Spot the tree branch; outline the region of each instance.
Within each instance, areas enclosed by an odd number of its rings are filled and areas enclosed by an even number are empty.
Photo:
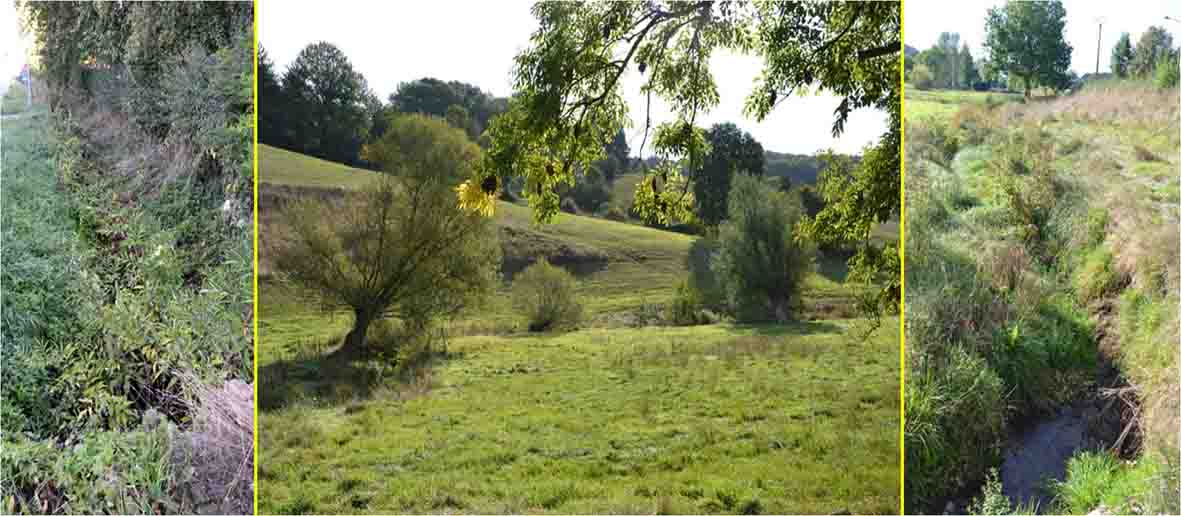
[[[865,60],[890,55],[899,52],[901,49],[901,44],[900,40],[894,40],[881,46],[880,46],[858,51],[857,56],[859,60]]]

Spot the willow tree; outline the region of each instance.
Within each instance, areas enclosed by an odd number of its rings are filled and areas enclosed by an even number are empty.
[[[454,201],[454,189],[461,179],[470,176],[480,157],[480,149],[460,130],[440,119],[416,114],[398,117],[380,140],[366,147],[364,158],[387,172],[361,191],[332,200],[301,199],[283,209],[283,226],[270,244],[280,276],[331,301],[349,307],[354,313],[354,322],[341,350],[352,352],[364,350],[369,324],[382,317],[391,316],[421,327],[438,317],[453,315],[494,288],[501,252],[492,219],[463,210]]]
[[[558,185],[574,183],[576,173],[602,157],[603,146],[632,119],[622,91],[622,78],[631,71],[641,76],[640,93],[666,101],[675,116],[670,120],[654,121],[648,108],[642,117],[644,128],[640,151],[650,144],[663,165],[649,169],[635,191],[635,206],[645,218],[667,224],[693,218],[692,182],[709,149],[696,120],[719,103],[718,89],[708,63],[717,50],[762,57],[763,68],[744,104],[747,115],[761,121],[785,98],[815,90],[837,96],[830,130],[834,136],[842,134],[850,113],[863,107],[888,111],[889,126],[850,175],[829,174],[822,189],[828,205],[813,219],[801,220],[796,233],[821,244],[855,244],[859,249],[853,260],[856,275],[888,284],[881,297],[887,305],[898,301],[899,264],[896,249],[876,247],[868,240],[873,227],[894,217],[900,211],[900,4],[895,2],[643,2],[539,2],[531,9],[540,24],[528,47],[516,57],[513,73],[515,93],[508,112],[493,120],[489,129],[491,143],[480,171],[467,184],[473,188],[479,184],[490,198],[509,177],[524,177],[524,192],[538,222],[549,222],[558,211]]]

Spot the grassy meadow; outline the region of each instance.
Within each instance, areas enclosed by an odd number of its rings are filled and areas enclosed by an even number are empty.
[[[806,280],[801,320],[783,325],[715,324],[685,327],[659,325],[660,315],[686,273],[686,256],[694,237],[632,224],[561,213],[553,225],[534,226],[528,206],[498,202],[495,215],[506,260],[501,272],[510,277],[525,262],[544,255],[578,276],[577,295],[588,315],[578,330],[568,333],[527,333],[525,318],[512,309],[506,286],[485,304],[446,324],[446,347],[423,367],[393,370],[365,361],[346,361],[333,354],[353,315],[293,293],[265,274],[260,289],[259,511],[265,513],[362,512],[475,513],[771,513],[892,512],[898,510],[898,398],[897,319],[886,319],[870,334],[870,321],[855,318],[854,302],[865,287],[846,285],[834,258]],[[358,187],[373,178],[373,174],[262,145],[259,152],[261,240],[279,213],[267,199]]]
[[[907,512],[940,512],[949,501],[961,510],[979,493],[990,468],[998,468],[1021,429],[1052,419],[1065,407],[1103,407],[1087,432],[1088,444],[1064,465],[1065,477],[1044,481],[1041,511],[1086,513],[1101,505],[1111,512],[1177,512],[1179,399],[1177,347],[1178,242],[1181,148],[1181,120],[1176,89],[1160,91],[1142,83],[1092,83],[1072,95],[1021,102],[996,101],[996,94],[907,90],[907,383],[906,390]],[[991,511],[1029,510],[1000,499],[1004,476],[980,498]],[[1109,460],[1108,447],[1124,460]]]

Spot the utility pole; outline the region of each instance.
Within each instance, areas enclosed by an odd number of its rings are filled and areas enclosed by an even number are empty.
[[[1101,53],[1101,43],[1102,27],[1104,20],[1103,18],[1097,18],[1098,26],[1098,36],[1096,56],[1096,62],[1095,73],[1098,74],[1099,73],[1099,69]]]

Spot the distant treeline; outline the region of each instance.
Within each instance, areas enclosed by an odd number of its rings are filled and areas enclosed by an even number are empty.
[[[1017,91],[1024,89],[1023,80],[984,57],[974,59],[965,42],[961,42],[959,33],[943,32],[934,46],[922,51],[910,46],[905,47],[905,80],[919,89],[973,89],[979,91],[998,89]],[[1111,73],[1085,74],[1083,79],[1112,77],[1154,81],[1161,88],[1177,86],[1179,48],[1174,46],[1173,36],[1163,27],[1151,25],[1133,46],[1129,33],[1125,32],[1120,36],[1110,58]],[[1077,85],[1080,78],[1071,70],[1064,84]]]
[[[493,96],[470,84],[457,81],[444,82],[430,77],[401,84],[384,102],[374,93],[363,76],[357,72],[342,51],[330,43],[320,42],[306,46],[280,75],[264,49],[260,49],[258,69],[259,99],[259,140],[264,143],[328,160],[352,165],[367,166],[360,157],[361,145],[378,140],[390,126],[390,117],[399,113],[421,113],[437,116],[464,130],[476,141],[491,118],[507,109],[507,99]]]

